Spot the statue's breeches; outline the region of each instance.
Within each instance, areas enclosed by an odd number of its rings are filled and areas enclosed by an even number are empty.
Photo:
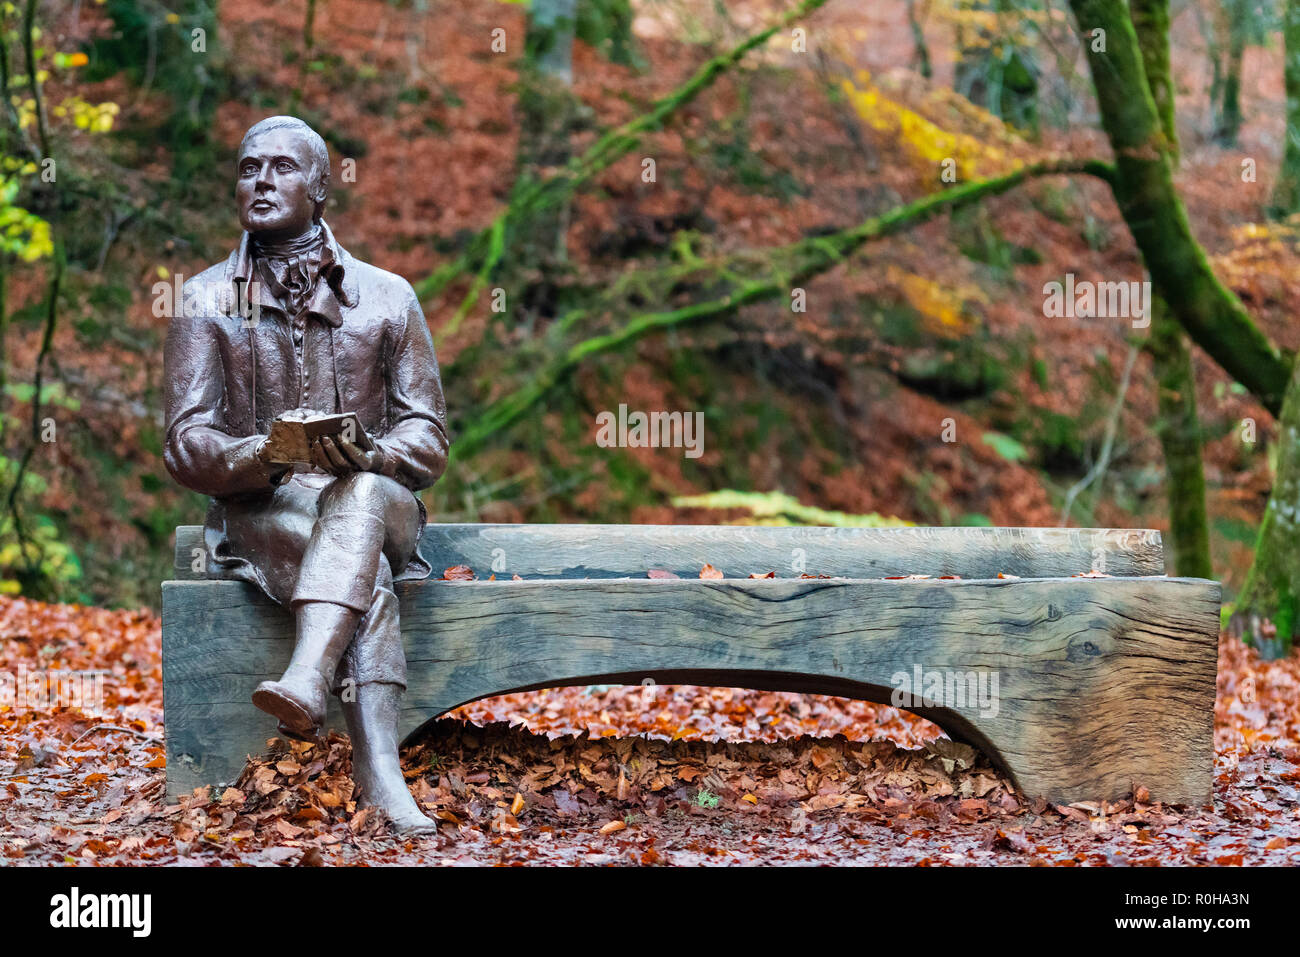
[[[256,572],[257,582],[276,601],[293,607],[310,600],[348,606],[362,616],[354,638],[340,664],[333,687],[336,692],[350,683],[386,682],[406,686],[406,666],[400,633],[398,603],[393,587],[394,575],[402,572],[414,551],[423,521],[423,510],[411,492],[388,477],[359,472],[338,478],[318,473],[297,474],[263,500],[225,503],[224,554],[242,559]]]

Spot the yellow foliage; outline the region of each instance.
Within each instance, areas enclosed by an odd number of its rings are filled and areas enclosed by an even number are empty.
[[[857,72],[858,84],[845,79],[842,84],[845,94],[860,117],[875,131],[895,136],[922,165],[935,171],[935,182],[939,182],[939,173],[945,160],[952,160],[959,181],[1010,171],[1023,164],[997,145],[987,144],[970,135],[946,131],[919,113],[885,95],[871,80],[866,70]]]
[[[117,103],[109,102],[90,104],[79,96],[73,95],[68,97],[52,110],[53,114],[60,118],[71,118],[77,128],[93,133],[105,133],[111,131],[115,118],[121,110]]]
[[[949,330],[965,331],[971,325],[966,315],[966,304],[971,301],[986,302],[986,297],[978,287],[970,284],[946,286],[926,277],[903,269],[891,263],[886,270],[886,279],[893,286],[897,288],[907,303],[923,317]]]
[[[999,11],[974,7],[969,0],[941,0],[932,9],[936,20],[953,27],[959,35],[959,45],[953,52],[959,54],[960,48],[975,49],[989,46],[1009,44],[1018,47],[1032,46],[1036,35],[1044,34],[1053,24],[1067,24],[1064,12],[1056,9],[1034,9],[1018,4],[1012,8]]]

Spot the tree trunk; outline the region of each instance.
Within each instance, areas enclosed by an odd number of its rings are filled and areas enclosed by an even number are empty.
[[[1087,51],[1103,125],[1116,156],[1117,175],[1112,185],[1116,201],[1150,272],[1154,288],[1192,339],[1232,376],[1252,391],[1271,412],[1278,413],[1290,379],[1291,364],[1259,329],[1234,294],[1218,281],[1201,246],[1193,236],[1184,208],[1173,184],[1171,161],[1173,146],[1164,130],[1146,76],[1135,29],[1124,0],[1071,0]],[[1105,50],[1094,49],[1090,31],[1101,27],[1105,32]]]
[[[1296,595],[1300,593],[1300,549],[1297,545],[1295,526],[1300,505],[1300,383],[1300,362],[1293,374],[1280,420],[1276,471],[1272,492],[1261,523],[1253,564],[1236,602],[1232,628],[1257,647],[1265,658],[1278,658],[1288,653],[1296,630]],[[1284,7],[1285,83],[1287,97],[1286,142],[1282,168],[1273,194],[1272,213],[1280,217],[1300,209],[1300,6],[1293,0],[1287,0]]]
[[[1288,653],[1296,630],[1296,597],[1300,592],[1300,497],[1300,363],[1292,378],[1280,418],[1276,473],[1272,493],[1265,511],[1256,545],[1254,561],[1235,604],[1232,627],[1248,641],[1256,645],[1264,658],[1278,658]]]
[[[1285,0],[1283,9],[1284,63],[1284,81],[1286,96],[1286,117],[1284,157],[1273,191],[1269,213],[1273,218],[1281,218],[1300,211],[1300,0]]]
[[[925,35],[922,21],[924,14],[919,19],[916,10],[917,0],[907,0],[906,9],[913,40],[914,55],[918,63],[919,72],[926,79],[932,79],[932,68],[929,50]]]
[[[958,37],[959,54],[954,71],[954,90],[1014,126],[1036,136],[1038,129],[1038,82],[1031,50],[1017,44],[1014,37],[1001,36],[978,25],[962,28]],[[1003,17],[1015,12],[1008,0],[963,0],[960,9],[979,12],[995,12]]]
[[[542,76],[553,79],[568,88],[572,83],[572,51],[576,20],[576,0],[531,0],[525,42],[525,53],[528,66]]]
[[[544,178],[550,170],[566,165],[572,156],[571,137],[579,105],[572,92],[572,56],[576,19],[576,0],[530,0],[523,63],[520,70],[518,171],[519,184],[525,185]],[[506,236],[507,245],[513,252],[503,284],[507,291],[507,312],[530,329],[539,313],[551,311],[555,280],[564,270],[567,259],[566,239],[569,208],[567,201],[539,212],[527,225],[526,233]]]
[[[1175,572],[1182,577],[1214,578],[1210,556],[1200,429],[1196,403],[1195,384],[1191,356],[1184,333],[1161,299],[1153,300],[1152,330],[1146,347],[1153,360],[1157,380],[1159,408],[1156,428],[1164,454],[1168,503]]]
[[[1158,390],[1158,414],[1156,428],[1163,450],[1175,574],[1187,577],[1213,578],[1206,509],[1201,437],[1196,402],[1196,386],[1192,361],[1185,335],[1161,296],[1153,295],[1151,334],[1146,347],[1152,359]],[[1178,150],[1174,91],[1170,69],[1168,0],[1131,0],[1130,8],[1141,51],[1148,84],[1169,148],[1171,166],[1177,164]]]
[[[1240,101],[1242,65],[1246,38],[1246,19],[1248,12],[1245,0],[1226,0],[1223,7],[1226,16],[1219,21],[1226,20],[1227,36],[1227,56],[1220,89],[1221,100],[1219,104],[1215,135],[1220,144],[1226,147],[1236,147],[1242,119]]]

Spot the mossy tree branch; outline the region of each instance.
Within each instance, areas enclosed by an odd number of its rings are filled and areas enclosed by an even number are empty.
[[[620,349],[655,332],[698,324],[730,315],[746,305],[775,298],[834,267],[870,241],[901,232],[938,215],[1006,192],[1034,178],[1063,174],[1087,174],[1109,180],[1115,172],[1109,164],[1095,160],[1066,160],[1035,163],[999,177],[967,183],[918,199],[849,228],[826,235],[806,239],[762,253],[771,261],[785,264],[758,278],[748,278],[731,269],[719,272],[721,296],[675,309],[643,313],[632,318],[615,330],[577,342],[544,361],[523,387],[489,404],[453,442],[452,456],[461,460],[479,451],[490,439],[523,416],[582,363],[598,355]],[[560,317],[556,326],[568,326],[567,317]]]
[[[1291,361],[1261,331],[1233,293],[1218,281],[1201,246],[1192,234],[1186,211],[1174,186],[1171,161],[1172,144],[1164,128],[1148,82],[1134,24],[1125,0],[1070,0],[1079,28],[1086,39],[1097,28],[1105,31],[1104,51],[1084,39],[1103,126],[1114,150],[1117,174],[1111,184],[1115,199],[1150,272],[1153,285],[1190,337],[1233,377],[1252,391],[1269,411],[1278,414],[1290,379]]]
[[[1272,193],[1269,214],[1276,218],[1282,218],[1300,211],[1300,3],[1295,0],[1283,0],[1284,76],[1286,107],[1285,145],[1282,165]]]
[[[803,0],[768,27],[705,63],[682,85],[655,103],[647,112],[604,134],[586,151],[570,160],[559,173],[541,180],[525,178],[516,183],[506,209],[472,239],[462,254],[413,286],[421,300],[437,295],[460,276],[472,273],[476,278],[442,336],[453,333],[475,302],[508,249],[510,235],[516,235],[530,218],[562,204],[580,187],[632,150],[646,133],[661,127],[669,117],[698,97],[729,69],[780,31],[824,5],[828,0]]]

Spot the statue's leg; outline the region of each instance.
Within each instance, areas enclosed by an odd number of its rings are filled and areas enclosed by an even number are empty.
[[[315,735],[323,722],[330,683],[363,615],[368,612],[389,529],[414,524],[402,511],[419,512],[411,494],[389,479],[368,473],[356,473],[336,479],[319,495],[317,519],[303,557],[291,601],[296,616],[297,638],[290,664],[280,680],[260,683],[253,697],[253,704],[278,718],[284,731],[300,736]]]
[[[436,824],[420,812],[407,786],[400,765],[397,733],[399,704],[406,685],[406,669],[399,624],[398,601],[393,589],[389,560],[381,559],[373,600],[340,666],[333,688],[339,695],[353,745],[353,777],[359,787],[361,804],[382,809],[394,826],[403,831],[436,829]]]
[[[409,492],[399,486],[392,490],[398,502],[412,503],[411,514],[406,514],[399,505],[389,525],[383,556],[379,560],[371,601],[338,668],[332,689],[339,695],[353,745],[353,776],[360,789],[360,802],[381,809],[396,828],[404,832],[436,829],[436,824],[420,812],[406,784],[399,761],[398,718],[400,700],[406,686],[406,664],[401,635],[398,600],[393,588],[393,568],[401,569],[415,546],[419,516]]]

